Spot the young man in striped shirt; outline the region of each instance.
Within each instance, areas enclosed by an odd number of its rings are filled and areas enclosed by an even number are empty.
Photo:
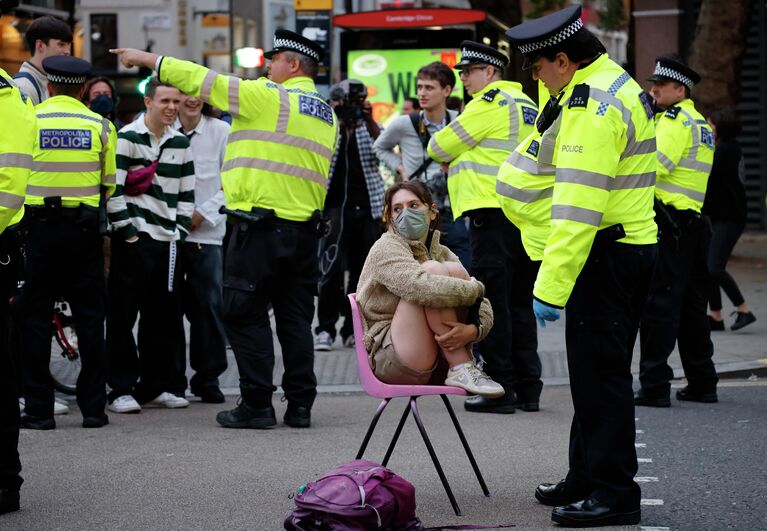
[[[119,413],[140,412],[142,405],[175,408],[188,406],[188,401],[169,392],[179,377],[175,356],[174,332],[180,324],[181,317],[175,279],[176,242],[185,240],[194,210],[194,165],[189,140],[170,126],[175,122],[181,95],[177,89],[152,78],[147,86],[145,97],[146,113],[118,132],[117,155],[117,189],[106,206],[113,229],[107,322],[107,348],[109,363],[109,410]],[[139,311],[138,353],[132,330]],[[144,169],[156,163],[154,171]]]

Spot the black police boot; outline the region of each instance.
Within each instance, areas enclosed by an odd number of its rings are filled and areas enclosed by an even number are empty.
[[[4,489],[0,489],[0,514],[4,514],[9,512],[18,511],[20,507],[20,495],[18,490]]]
[[[561,507],[556,507],[552,512],[552,521],[564,527],[589,527],[637,525],[641,519],[641,509],[621,510],[611,507],[590,496],[581,501]]]
[[[715,390],[713,391],[703,392],[695,390],[691,390],[689,385],[676,392],[676,399],[682,401],[689,401],[705,403],[714,403],[718,402],[718,396]]]
[[[504,396],[497,398],[489,398],[477,395],[469,398],[464,401],[464,410],[472,412],[480,412],[506,414],[514,413],[516,408],[516,395],[511,391],[507,390]]]
[[[585,499],[588,493],[575,491],[567,487],[565,479],[555,484],[549,483],[543,483],[538,486],[535,491],[535,497],[541,504],[554,507],[567,505]]]
[[[267,429],[276,426],[276,417],[274,409],[271,405],[267,407],[259,409],[254,409],[249,406],[241,399],[235,409],[219,412],[216,417],[216,421],[223,427],[232,428]]]
[[[635,406],[642,406],[663,408],[667,408],[671,406],[671,404],[669,396],[664,396],[658,395],[656,396],[648,394],[644,389],[640,389],[634,396],[634,402]]]
[[[516,399],[514,403],[516,409],[519,409],[526,412],[538,412],[540,408],[539,403],[539,396],[530,396],[523,393],[516,393]]]
[[[56,426],[55,421],[53,417],[35,417],[25,413],[21,415],[20,422],[20,426],[21,428],[37,430],[53,430]]]
[[[226,400],[224,395],[218,387],[207,387],[200,389],[192,389],[192,393],[200,398],[202,403],[224,403]]]
[[[83,428],[100,428],[109,424],[109,420],[106,414],[95,416],[84,416],[82,424]]]
[[[306,428],[310,427],[311,419],[310,409],[304,406],[289,404],[284,417],[284,423],[290,427],[299,428]]]

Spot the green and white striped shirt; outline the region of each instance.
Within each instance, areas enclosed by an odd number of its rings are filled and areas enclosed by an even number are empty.
[[[110,222],[115,231],[126,240],[140,232],[146,233],[156,240],[163,241],[184,240],[188,234],[188,229],[194,209],[195,170],[189,140],[179,132],[167,126],[160,141],[148,130],[143,115],[123,128],[118,132],[116,189],[114,195],[108,200],[107,208]],[[127,172],[149,165],[159,157],[159,162],[150,187],[144,194],[132,196],[124,195],[124,188]]]

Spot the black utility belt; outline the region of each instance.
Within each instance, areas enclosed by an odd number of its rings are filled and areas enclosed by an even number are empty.
[[[238,224],[241,230],[247,230],[253,228],[273,228],[281,226],[287,226],[308,229],[314,231],[321,235],[324,231],[325,221],[320,210],[315,210],[307,221],[295,221],[277,217],[274,210],[257,207],[252,207],[250,212],[241,210],[231,210],[222,205],[219,212],[228,216],[232,222]]]
[[[25,205],[25,214],[31,218],[40,220],[57,219],[79,219],[85,216],[93,215],[98,217],[98,208],[81,204],[78,206],[69,207],[60,205],[56,207],[33,205]]]

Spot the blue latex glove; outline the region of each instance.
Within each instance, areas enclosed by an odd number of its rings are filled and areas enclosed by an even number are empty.
[[[533,299],[533,310],[538,323],[541,328],[545,328],[545,321],[555,321],[560,318],[560,314],[559,310],[536,299]]]

